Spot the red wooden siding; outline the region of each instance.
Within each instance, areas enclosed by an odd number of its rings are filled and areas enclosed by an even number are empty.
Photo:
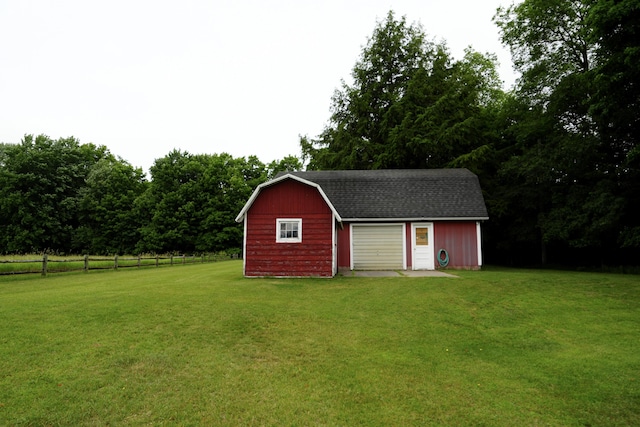
[[[263,188],[247,213],[245,256],[245,276],[326,276],[331,277],[333,273],[332,250],[332,238],[333,214],[316,188],[291,180],[286,180],[274,185]],[[276,243],[276,218],[302,218],[302,243]]]
[[[351,259],[350,228],[351,224],[347,223],[343,223],[343,228],[338,227],[337,241],[338,249],[338,268],[351,268]]]
[[[439,266],[437,256],[440,249],[445,249],[449,255],[449,262],[448,267],[455,268],[465,268],[474,269],[479,267],[478,262],[477,234],[475,222],[452,222],[446,221],[444,222],[434,222],[435,264],[437,269]]]

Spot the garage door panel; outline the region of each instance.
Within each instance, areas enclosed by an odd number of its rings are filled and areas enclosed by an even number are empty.
[[[354,269],[370,270],[381,269],[404,269],[404,259],[403,250],[404,246],[403,231],[403,226],[400,224],[392,225],[354,225],[352,229],[353,255],[353,261]]]

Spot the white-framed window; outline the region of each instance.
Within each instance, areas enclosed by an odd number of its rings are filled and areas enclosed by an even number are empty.
[[[276,242],[289,243],[297,243],[302,242],[302,218],[277,218],[276,221]]]

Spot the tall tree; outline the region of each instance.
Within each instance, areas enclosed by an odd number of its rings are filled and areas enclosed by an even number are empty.
[[[242,227],[235,223],[235,217],[255,187],[266,179],[266,167],[254,156],[234,159],[231,155],[224,153],[217,155],[195,155],[185,152],[174,150],[166,156],[157,160],[151,168],[152,180],[146,192],[140,196],[136,202],[136,209],[145,222],[141,229],[141,239],[138,245],[138,251],[147,252],[197,252],[216,251],[232,248],[240,249],[242,242]]]
[[[517,100],[514,120],[503,134],[512,140],[511,156],[501,169],[505,197],[512,196],[507,202],[514,209],[513,220],[527,223],[536,228],[542,248],[542,262],[546,261],[546,247],[584,249],[592,252],[616,249],[619,224],[625,213],[628,200],[620,190],[620,162],[612,157],[604,137],[602,121],[595,113],[594,101],[602,89],[597,69],[603,58],[598,56],[599,43],[592,24],[596,1],[582,0],[527,0],[506,8],[500,8],[495,18],[505,44],[511,48],[516,68],[522,73],[515,92]],[[516,188],[518,192],[509,192],[507,188]],[[509,229],[515,222],[502,228]]]
[[[96,162],[110,154],[104,146],[97,147],[92,144],[81,144],[73,137],[54,140],[44,135],[26,135],[19,145],[5,145],[0,156],[0,248],[1,252],[31,252],[54,251],[70,252],[74,250],[74,234],[79,225],[78,211],[79,195],[89,171]]]
[[[640,91],[640,3],[636,0],[591,0],[588,21],[592,30],[591,41],[597,46],[595,66],[593,75],[595,91],[591,104],[591,112],[599,126],[598,130],[602,140],[612,175],[618,177],[620,190],[626,202],[626,207],[622,220],[619,242],[623,247],[640,248],[640,173]]]
[[[405,17],[398,19],[390,11],[385,20],[377,24],[352,72],[353,85],[342,81],[342,88],[334,93],[331,103],[331,117],[328,125],[316,140],[302,136],[300,142],[304,158],[310,169],[361,169],[427,167],[441,167],[479,146],[486,135],[482,117],[487,100],[494,92],[499,91],[500,83],[495,70],[495,58],[468,51],[463,61],[454,61],[445,45],[430,42],[419,24],[408,24]]]
[[[302,170],[303,166],[302,162],[299,158],[295,156],[289,155],[282,159],[273,161],[267,165],[267,178],[270,179],[274,178],[279,172],[284,172],[297,171]]]
[[[87,176],[85,186],[81,189],[79,204],[80,225],[77,231],[75,245],[81,253],[104,254],[133,254],[140,237],[139,229],[142,224],[132,208],[136,200],[144,191],[148,184],[141,169],[135,168],[125,161],[111,156],[99,160],[92,168]]]
[[[508,7],[499,7],[493,20],[500,29],[502,42],[510,48],[514,66],[521,74],[519,92],[529,98],[532,102],[546,104],[549,96],[561,83],[564,78],[579,73],[584,73],[591,69],[595,46],[590,42],[590,29],[586,22],[588,7],[582,0],[526,0]]]

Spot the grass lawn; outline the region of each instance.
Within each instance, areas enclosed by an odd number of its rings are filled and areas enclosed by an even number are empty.
[[[364,425],[611,426],[640,425],[640,276],[529,270],[496,270],[458,272],[459,278],[417,278],[243,279],[240,260],[217,263],[135,270],[0,277],[0,425]]]

